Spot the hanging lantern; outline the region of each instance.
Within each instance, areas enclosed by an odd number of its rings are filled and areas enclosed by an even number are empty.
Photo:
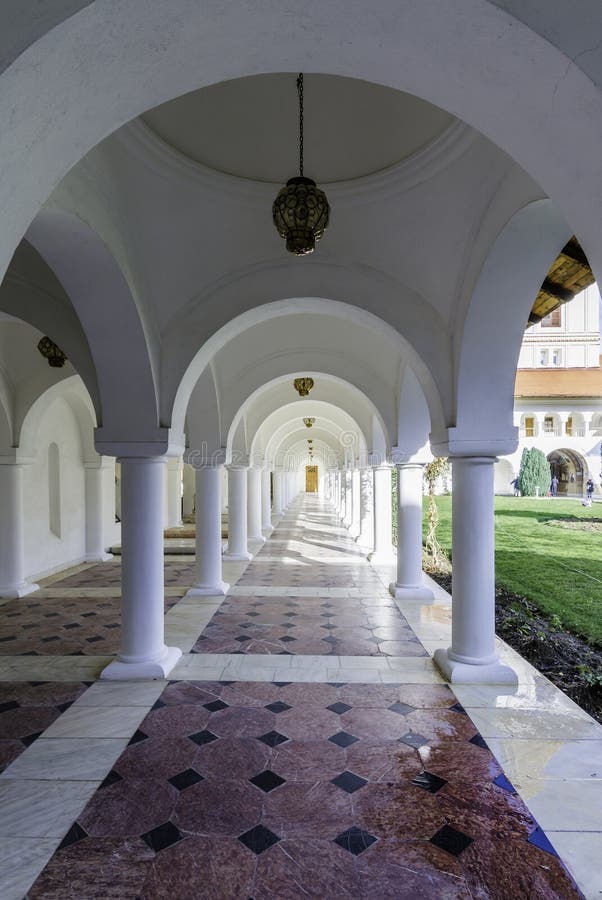
[[[314,380],[310,377],[302,377],[294,380],[293,385],[298,392],[301,397],[307,396],[314,385]]]
[[[307,417],[302,419],[304,423],[307,428],[311,428],[315,422],[315,418],[313,417]]]
[[[330,209],[326,195],[318,188],[313,180],[304,176],[303,139],[304,112],[303,101],[303,73],[298,73],[297,86],[299,105],[299,176],[289,179],[285,187],[280,190],[273,204],[272,212],[274,224],[280,236],[286,240],[286,249],[297,257],[314,252],[316,242],[320,240],[329,223]]]
[[[48,337],[44,336],[38,343],[37,348],[41,355],[46,358],[50,366],[58,368],[64,366],[67,358],[63,351]]]

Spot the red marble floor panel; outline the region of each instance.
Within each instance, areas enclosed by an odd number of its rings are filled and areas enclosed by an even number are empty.
[[[581,896],[557,856],[545,847],[545,837],[500,771],[483,739],[464,724],[468,718],[447,687],[436,685],[343,685],[171,682],[28,893],[29,900],[107,898],[150,900],[197,897],[224,900],[323,898],[463,900],[576,900]],[[410,731],[396,736],[417,715],[423,735]]]
[[[0,771],[2,771],[28,747],[90,686],[82,682],[68,683],[33,682],[23,683],[0,683]]]
[[[251,588],[248,595],[234,595],[226,598],[194,645],[192,652],[205,653],[229,653],[376,656],[390,655],[425,656],[426,652],[390,596],[384,595],[381,585],[380,596],[361,598],[282,596],[254,596]]]
[[[120,647],[121,601],[120,597],[78,597],[48,598],[34,594],[20,599],[7,601],[0,610],[0,653],[7,655],[37,654],[44,655],[105,655],[117,653]],[[164,599],[166,612],[176,603],[178,598],[169,597]]]

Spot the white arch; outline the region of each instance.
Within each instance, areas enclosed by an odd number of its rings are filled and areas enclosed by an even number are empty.
[[[90,397],[78,376],[74,375],[69,378],[51,386],[40,395],[30,407],[25,416],[21,425],[19,437],[19,445],[24,457],[33,457],[37,455],[39,429],[43,418],[52,403],[60,399],[67,403],[76,420],[81,441],[83,462],[93,462],[99,458],[94,448],[94,430],[96,423],[95,412]]]

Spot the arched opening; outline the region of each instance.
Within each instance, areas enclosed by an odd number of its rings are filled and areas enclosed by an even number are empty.
[[[558,493],[564,495],[582,495],[588,471],[587,463],[581,455],[572,449],[563,448],[550,452],[547,457],[551,470],[551,476],[558,478]]]

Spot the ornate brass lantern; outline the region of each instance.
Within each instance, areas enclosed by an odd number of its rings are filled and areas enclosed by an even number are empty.
[[[288,251],[298,256],[314,252],[316,242],[320,240],[329,223],[330,209],[326,195],[318,188],[313,180],[304,176],[303,141],[303,74],[299,73],[297,80],[297,87],[299,102],[299,176],[289,179],[285,187],[280,190],[273,204],[272,211],[274,224],[280,236],[286,240],[286,247]]]
[[[44,336],[38,343],[37,348],[43,357],[47,359],[48,363],[51,367],[64,367],[67,358],[63,351],[48,337]]]
[[[298,392],[301,397],[307,397],[314,384],[314,380],[310,377],[302,377],[294,380],[293,385]]]
[[[311,428],[315,422],[315,418],[313,417],[307,417],[302,419],[304,423],[307,428]]]

